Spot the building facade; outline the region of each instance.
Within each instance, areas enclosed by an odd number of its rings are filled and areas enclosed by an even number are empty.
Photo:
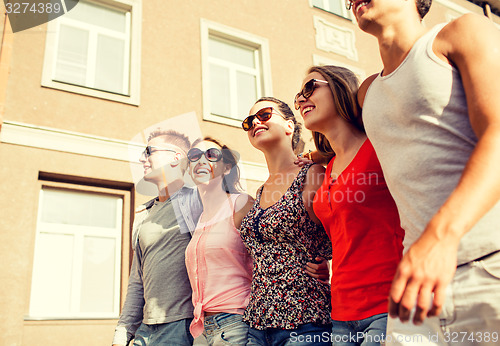
[[[315,64],[334,64],[351,68],[361,79],[380,70],[381,66],[376,40],[358,29],[355,21],[341,0],[71,0],[52,1],[50,21],[22,30],[15,29],[26,20],[21,14],[15,15],[17,1],[1,3],[0,90],[0,230],[4,240],[0,244],[0,275],[3,279],[0,297],[0,323],[3,327],[0,345],[109,345],[125,295],[131,258],[130,237],[135,207],[151,198],[151,193],[138,189],[141,171],[138,159],[150,130],[163,127],[185,131],[192,139],[208,135],[220,140],[239,153],[244,186],[251,195],[268,176],[264,157],[250,145],[240,124],[257,98],[264,96],[275,96],[291,104],[309,67]],[[483,13],[483,8],[465,0],[436,0],[425,20],[428,25],[451,20],[467,12]],[[498,0],[493,0],[491,19],[499,26]],[[313,149],[311,137],[305,130],[303,150]]]

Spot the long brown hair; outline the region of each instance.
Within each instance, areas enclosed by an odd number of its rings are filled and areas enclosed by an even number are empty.
[[[320,73],[328,84],[330,88],[338,115],[346,121],[354,126],[362,132],[366,133],[361,118],[361,110],[358,105],[356,97],[359,85],[358,77],[349,69],[337,66],[329,65],[327,66],[313,66],[308,70],[308,74],[315,72]],[[332,158],[335,154],[327,138],[322,134],[316,131],[312,131],[314,142],[317,149],[323,156]]]

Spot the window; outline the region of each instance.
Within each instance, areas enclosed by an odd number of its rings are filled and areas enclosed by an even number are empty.
[[[262,38],[214,23],[202,20],[201,24],[202,36],[203,103],[204,113],[204,119],[240,127],[242,121],[255,101],[262,96],[271,94],[270,67],[267,40]]]
[[[345,0],[311,0],[311,5],[314,7],[319,8],[326,11],[340,16],[345,18],[349,18],[350,20],[351,16],[350,11],[347,10],[345,6]]]
[[[98,192],[85,189],[75,189],[70,183],[71,188],[43,184],[40,191],[30,300],[29,317],[38,319],[51,318],[116,318],[119,314],[121,281],[121,253],[123,226],[123,211],[124,195],[103,192],[103,188]]]
[[[45,64],[42,79],[42,85],[50,87],[128,103],[138,104],[139,73],[138,69],[139,63],[138,41],[139,29],[137,23],[139,15],[138,0],[114,0],[94,2],[80,0],[73,9],[49,23],[45,55]],[[67,4],[76,0],[66,0]]]

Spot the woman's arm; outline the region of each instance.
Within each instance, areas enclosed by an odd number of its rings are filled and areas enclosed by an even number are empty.
[[[297,157],[296,161],[293,162],[300,167],[310,163],[314,163],[319,164],[325,166],[328,164],[332,157],[333,156],[326,156],[320,153],[320,152],[316,150],[314,151],[310,151],[306,153],[299,154]]]
[[[324,178],[325,168],[318,164],[313,164],[309,169],[307,173],[306,178],[304,185],[302,198],[306,209],[308,213],[310,218],[317,224],[321,224],[320,220],[316,216],[313,209],[313,202],[315,195],[317,191],[321,186]]]
[[[307,262],[304,268],[307,274],[312,277],[317,279],[324,284],[330,284],[330,279],[329,281],[330,276],[329,263],[325,258],[321,257],[315,257],[315,263],[311,262]]]
[[[251,209],[254,203],[254,200],[250,195],[243,193],[236,198],[233,218],[235,227],[238,229],[241,227],[241,223],[243,219]]]

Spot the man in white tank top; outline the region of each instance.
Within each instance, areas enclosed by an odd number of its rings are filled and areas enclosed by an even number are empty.
[[[389,188],[397,204],[403,227],[406,231],[405,253],[394,279],[389,299],[390,318],[386,344],[424,344],[428,345],[465,344],[497,344],[500,332],[500,182],[498,175],[500,168],[500,32],[486,17],[470,14],[429,30],[421,23],[430,6],[431,0],[348,0],[360,28],[378,39],[383,68],[382,73],[369,77],[361,86],[358,96],[367,133],[378,155]]]

